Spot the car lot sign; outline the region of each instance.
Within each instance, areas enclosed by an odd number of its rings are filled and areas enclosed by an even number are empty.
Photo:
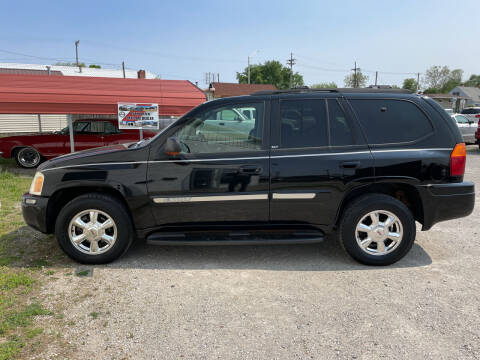
[[[118,125],[119,129],[159,129],[158,108],[158,104],[144,104],[122,103],[118,103]]]

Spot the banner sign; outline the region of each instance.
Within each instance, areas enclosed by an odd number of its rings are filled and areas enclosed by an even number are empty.
[[[118,103],[118,129],[159,129],[158,104],[144,104],[122,103]]]

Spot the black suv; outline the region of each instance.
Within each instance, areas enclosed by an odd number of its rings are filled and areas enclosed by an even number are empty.
[[[69,256],[82,263],[104,263],[116,259],[126,251],[134,238],[163,245],[286,243],[308,243],[321,241],[329,233],[337,232],[341,244],[352,257],[365,264],[384,265],[397,261],[409,251],[414,241],[417,221],[427,230],[440,221],[466,216],[472,212],[474,205],[474,183],[463,182],[466,152],[460,133],[448,114],[432,99],[400,90],[364,89],[300,90],[262,92],[251,95],[210,101],[197,107],[152,139],[128,145],[111,146],[62,156],[46,162],[39,167],[30,190],[22,199],[23,215],[28,224],[44,233],[55,233],[61,247]]]

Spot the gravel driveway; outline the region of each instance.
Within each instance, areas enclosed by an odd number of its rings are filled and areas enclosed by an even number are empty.
[[[123,258],[107,266],[95,266],[91,277],[64,276],[45,285],[43,291],[53,304],[62,304],[68,328],[62,330],[64,338],[74,346],[68,358],[79,359],[326,359],[480,359],[480,223],[478,206],[470,217],[438,224],[431,231],[417,234],[417,242],[406,258],[392,266],[380,268],[360,265],[347,257],[335,241],[326,241],[319,245],[211,247],[158,247],[139,244],[133,246]],[[480,187],[480,153],[477,147],[469,147],[466,179],[475,181]],[[57,349],[51,346],[37,358],[55,357]]]

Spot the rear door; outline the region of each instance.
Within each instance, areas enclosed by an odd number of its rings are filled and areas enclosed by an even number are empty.
[[[253,98],[248,102],[226,102],[205,104],[178,126],[174,126],[163,135],[152,148],[148,168],[147,184],[157,225],[243,223],[247,224],[268,222],[269,214],[269,174],[268,123],[269,103]],[[240,127],[236,119],[221,121],[217,118],[228,112],[236,112],[237,108],[246,106],[256,108],[256,117]],[[182,152],[174,158],[166,156],[161,143],[171,136],[175,136],[182,146]]]
[[[322,225],[332,225],[342,200],[346,192],[365,181],[369,181],[373,175],[373,158],[358,126],[354,121],[342,98],[326,96],[310,98],[280,97],[275,102],[272,120],[271,183],[271,194],[270,217],[272,222],[303,222]]]

